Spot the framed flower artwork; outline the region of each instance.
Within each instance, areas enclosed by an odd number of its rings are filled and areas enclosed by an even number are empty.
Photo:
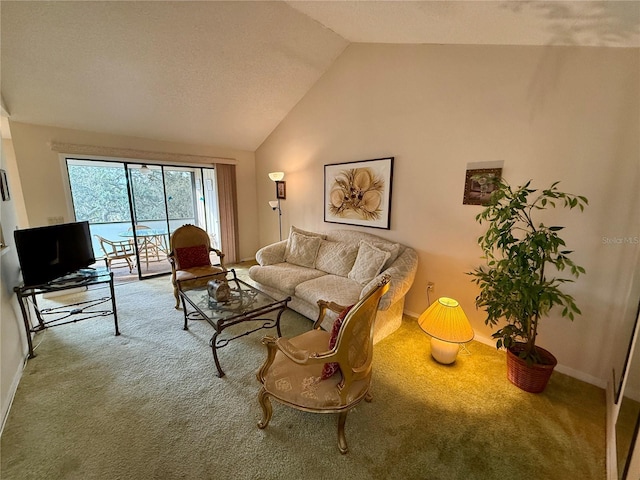
[[[338,223],[385,229],[390,229],[390,216],[393,169],[394,157],[382,158],[345,163],[329,164],[324,166],[324,221],[330,223]]]

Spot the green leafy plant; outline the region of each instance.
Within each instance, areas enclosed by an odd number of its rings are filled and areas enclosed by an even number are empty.
[[[555,306],[562,307],[561,315],[573,320],[575,315],[581,313],[572,296],[563,292],[560,287],[573,279],[560,277],[561,273],[566,270],[575,278],[586,271],[570,259],[571,250],[566,250],[565,242],[559,235],[564,226],[547,226],[533,219],[536,214],[543,210],[560,206],[571,209],[578,208],[582,211],[588,203],[587,198],[559,191],[555,182],[547,189],[540,191],[530,188],[531,181],[514,189],[503,181],[498,181],[489,203],[476,219],[480,224],[487,223],[486,233],[477,239],[487,263],[469,272],[481,291],[476,298],[476,307],[485,309],[487,314],[485,325],[496,326],[504,318],[507,324],[493,334],[497,348],[505,347],[515,353],[516,344],[523,343],[524,347],[516,353],[529,363],[543,363],[542,359],[536,350],[535,344],[540,320]]]

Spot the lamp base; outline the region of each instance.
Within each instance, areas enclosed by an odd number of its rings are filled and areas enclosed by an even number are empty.
[[[460,346],[456,343],[447,342],[431,337],[431,353],[434,359],[438,362],[442,364],[450,364],[455,362]]]

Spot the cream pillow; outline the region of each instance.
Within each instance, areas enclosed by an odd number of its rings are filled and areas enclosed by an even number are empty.
[[[292,225],[290,228],[290,236],[294,233],[298,233],[306,236],[319,237],[323,239],[324,239],[328,238],[326,234],[317,233],[303,230],[296,227]]]
[[[355,262],[347,277],[363,285],[368,283],[379,274],[383,266],[390,256],[390,252],[379,249],[364,240],[361,240]]]
[[[322,271],[339,276],[346,277],[352,268],[356,258],[358,250],[358,245],[344,242],[338,242],[323,240],[320,246],[316,260],[315,268]]]
[[[372,241],[371,244],[377,248],[384,251],[388,251],[390,254],[390,256],[383,266],[383,271],[390,267],[393,262],[398,258],[400,251],[400,244],[396,243],[378,242]]]
[[[285,256],[285,262],[305,267],[314,268],[316,258],[322,239],[319,237],[308,236],[293,232],[289,238],[288,249]]]

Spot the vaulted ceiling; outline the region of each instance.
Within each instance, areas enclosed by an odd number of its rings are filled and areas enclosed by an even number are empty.
[[[4,107],[13,121],[148,138],[255,150],[351,42],[442,44],[547,45],[574,45],[640,48],[640,2],[438,1],[409,2],[399,1],[230,1],[158,1],[136,2],[124,1],[28,2],[3,0],[0,4],[1,30],[1,90]]]

